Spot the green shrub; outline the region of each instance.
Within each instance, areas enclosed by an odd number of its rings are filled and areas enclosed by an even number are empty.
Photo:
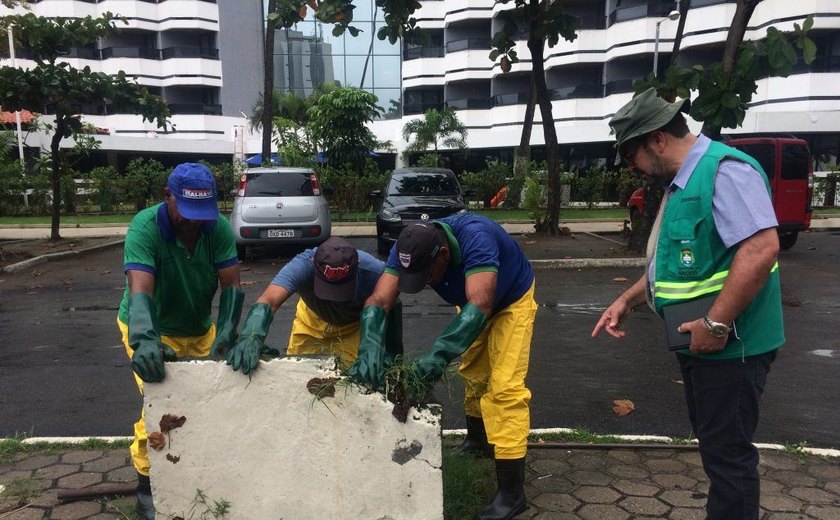
[[[124,195],[124,200],[134,206],[135,211],[139,211],[145,208],[150,198],[159,201],[169,173],[159,161],[139,157],[132,160],[128,165],[119,180],[118,185]]]
[[[543,187],[537,176],[530,175],[525,178],[524,185],[525,192],[522,205],[523,208],[530,212],[530,217],[536,222],[541,221],[545,215],[546,203],[546,199]]]
[[[332,193],[328,198],[329,204],[334,211],[369,211],[372,205],[370,197],[371,191],[383,188],[388,173],[380,172],[376,163],[369,157],[361,174],[348,167],[340,168],[325,166],[318,168],[318,172],[322,188],[332,188]]]

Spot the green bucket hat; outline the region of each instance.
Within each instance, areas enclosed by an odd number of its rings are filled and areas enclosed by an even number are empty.
[[[615,134],[618,148],[632,138],[652,132],[666,125],[687,103],[689,99],[680,99],[671,104],[658,96],[655,88],[652,87],[638,95],[616,112],[609,122],[610,126]]]

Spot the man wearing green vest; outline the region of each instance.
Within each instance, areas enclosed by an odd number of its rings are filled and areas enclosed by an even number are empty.
[[[204,165],[184,162],[171,172],[164,190],[164,202],[139,212],[131,222],[125,239],[124,266],[127,281],[117,320],[138,386],[142,394],[143,384],[159,382],[165,378],[164,361],[184,357],[222,356],[234,345],[244,297],[240,289],[240,274],[233,233],[226,219],[218,213],[215,184],[212,174]],[[134,426],[134,441],[129,449],[138,475],[136,511],[145,519],[154,519],[155,515],[149,477],[149,463],[143,412]],[[212,301],[219,285],[221,289],[218,319],[214,325],[211,315]]]
[[[775,217],[766,176],[755,159],[726,145],[690,133],[681,112],[687,100],[668,103],[651,88],[633,99],[616,113],[609,123],[616,135],[618,152],[632,170],[669,182],[649,240],[645,274],[606,309],[592,332],[593,338],[603,329],[616,339],[626,335],[620,326],[634,308],[647,302],[660,317],[666,307],[708,298],[712,301],[705,316],[677,325],[677,331],[690,334],[690,347],[677,351],[692,428],[699,441],[701,459],[710,484],[706,509],[709,520],[755,520],[759,513],[758,453],[752,442],[759,415],[759,404],[771,364],[784,340],[777,256],[779,249]]]

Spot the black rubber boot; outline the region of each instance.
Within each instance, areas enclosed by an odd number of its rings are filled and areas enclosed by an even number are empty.
[[[496,460],[497,492],[492,501],[477,515],[476,520],[510,520],[526,510],[527,504],[524,489],[525,458],[509,460]]]
[[[137,474],[138,480],[135,509],[138,515],[144,520],[155,520],[155,509],[154,507],[149,477],[139,473]]]
[[[464,440],[454,451],[462,456],[467,454],[480,457],[492,458],[494,454],[493,446],[488,443],[483,419],[479,417],[466,416],[467,434]]]

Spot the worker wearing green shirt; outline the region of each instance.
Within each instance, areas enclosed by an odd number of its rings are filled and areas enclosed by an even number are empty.
[[[117,320],[138,386],[142,395],[144,383],[160,382],[165,376],[164,360],[172,361],[179,357],[201,357],[223,355],[234,344],[244,296],[240,289],[240,273],[232,230],[226,219],[219,214],[214,177],[204,165],[184,162],[171,172],[164,190],[164,202],[139,212],[131,222],[125,240],[124,265],[127,281]],[[137,510],[143,519],[154,519],[154,509],[149,478],[149,462],[146,444],[147,437],[142,410],[141,417],[135,424],[134,441],[129,449],[138,475]],[[214,325],[211,315],[212,301],[219,285],[221,289],[218,320]]]

